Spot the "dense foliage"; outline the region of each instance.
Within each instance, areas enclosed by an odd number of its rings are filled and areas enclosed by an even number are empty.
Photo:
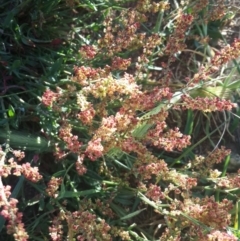
[[[238,8],[234,8],[221,0],[181,1],[102,1],[24,0],[0,2],[1,58],[0,72],[2,77],[0,135],[2,147],[0,158],[0,205],[1,209],[0,230],[0,239],[21,241],[30,240],[108,241],[127,240],[207,240],[238,240],[239,232],[238,204],[240,172],[237,153],[233,153],[239,123],[237,106],[239,81],[238,60],[240,53],[240,38],[228,43],[222,33],[222,29],[237,15]]]

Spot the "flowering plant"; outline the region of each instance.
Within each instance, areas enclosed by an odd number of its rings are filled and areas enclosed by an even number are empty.
[[[208,45],[206,36],[196,36],[194,30],[202,20],[203,24],[225,18],[223,8],[228,8],[219,0],[216,8],[212,7],[208,1],[198,4],[183,3],[174,10],[174,6],[166,1],[158,3],[153,1],[143,0],[126,7],[129,3],[119,3],[119,8],[111,8],[103,14],[103,31],[98,33],[98,38],[86,44],[82,44],[77,53],[79,57],[72,69],[73,74],[59,85],[46,89],[41,98],[40,113],[43,134],[53,143],[54,155],[50,161],[55,167],[45,177],[43,200],[49,200],[48,212],[49,234],[43,237],[55,241],[66,240],[181,240],[187,237],[193,240],[237,240],[236,236],[227,230],[233,225],[231,214],[236,200],[233,193],[228,200],[224,194],[238,187],[239,174],[220,177],[221,173],[215,170],[215,165],[220,163],[231,153],[227,148],[216,148],[206,156],[196,155],[192,150],[202,142],[211,138],[209,132],[214,133],[220,129],[206,128],[206,137],[199,137],[192,131],[197,129],[197,124],[193,123],[194,117],[208,118],[207,114],[220,113],[219,120],[237,106],[231,101],[214,95],[210,96],[191,95],[206,86],[214,87],[218,84],[219,68],[240,55],[238,38],[230,45],[225,46],[209,59],[204,58],[194,73],[188,70],[195,62],[190,60],[182,75],[176,76],[179,61],[186,51],[199,54],[197,50],[189,49],[188,40],[197,40],[203,43],[203,49]],[[15,240],[28,240],[28,235],[23,228],[21,217],[16,206],[16,200],[10,198],[8,186],[2,189],[2,214],[9,223],[9,233],[14,235]],[[12,169],[14,174],[22,174],[32,181],[38,181],[43,177],[29,164],[18,165],[11,159],[1,166],[1,177],[8,175]],[[50,128],[45,124],[48,119],[54,120],[54,124]],[[159,19],[155,26],[148,26],[148,21],[154,22],[154,18]],[[214,9],[222,14],[208,17]],[[22,235],[11,227],[17,223]],[[16,210],[9,216],[9,206]],[[69,6],[74,9],[74,2],[67,1]],[[175,85],[175,79],[179,78],[179,85]],[[184,117],[188,110],[188,117]]]

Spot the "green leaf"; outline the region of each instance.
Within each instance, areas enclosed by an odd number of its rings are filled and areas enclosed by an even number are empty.
[[[150,70],[162,71],[163,68],[162,67],[149,65],[148,68]]]
[[[10,141],[10,146],[16,148],[27,150],[44,151],[51,150],[52,148],[50,142],[45,138],[41,136],[30,134],[26,132],[22,132],[13,130],[9,132],[5,131],[4,129],[0,129],[0,141],[2,141],[6,142],[7,139],[11,140]]]
[[[54,76],[55,75],[56,77],[56,73],[57,73],[61,70],[62,64],[62,59],[61,58],[59,59],[55,62],[51,68],[50,75]]]
[[[12,27],[12,24],[14,20],[14,12],[12,11],[7,13],[6,14],[6,18],[5,18],[3,22],[2,20],[2,24],[5,29],[8,28]]]
[[[220,24],[222,23],[215,21],[217,22],[213,22],[209,24],[207,32],[208,36],[212,38],[211,39],[215,40],[222,39],[223,39],[223,37],[221,33],[220,28],[221,27]]]
[[[7,111],[9,117],[12,118],[15,116],[15,110],[12,105],[9,105],[8,109],[8,113]]]
[[[133,134],[132,132],[133,137],[138,138],[143,138],[146,134],[150,127],[151,129],[152,125],[153,124],[147,124],[146,122],[136,128],[133,132]]]
[[[91,189],[89,190],[76,192],[72,191],[66,191],[62,193],[60,193],[60,194],[57,198],[58,200],[66,198],[79,197],[87,196],[90,195],[98,193],[100,193],[100,191],[99,190]]]
[[[136,216],[145,210],[146,210],[146,208],[142,208],[144,209],[138,210],[122,217],[119,219],[124,220],[129,219]]]
[[[232,82],[233,83],[228,84],[227,88],[235,90],[239,88],[240,88],[240,83],[239,79]]]
[[[45,203],[43,198],[40,198],[39,205],[39,211],[43,211],[45,206]]]
[[[185,135],[191,135],[192,133],[194,121],[193,123],[193,111],[189,109],[187,112],[187,121],[184,132]]]
[[[97,9],[95,5],[96,4],[94,4],[90,1],[89,0],[85,0],[85,4],[80,4],[79,6],[83,7],[84,8],[89,9],[93,11],[97,11]]]
[[[111,201],[110,206],[119,217],[124,217],[126,215],[126,211],[121,207],[117,205],[112,202]]]
[[[132,169],[130,168],[119,161],[115,159],[112,160],[119,166],[125,169],[130,170]]]
[[[226,175],[228,166],[230,161],[230,155],[228,155],[225,160],[223,170],[221,176],[224,177]]]
[[[13,71],[20,68],[22,64],[21,60],[17,59],[19,60],[16,60],[13,62],[11,67],[10,70]]]
[[[12,192],[11,196],[12,198],[16,198],[17,197],[19,193],[22,188],[24,180],[25,180],[24,176],[21,176],[19,179],[17,184]]]
[[[234,224],[234,228],[237,230],[239,230],[240,225],[240,221],[239,217],[240,213],[239,207],[240,201],[237,201],[235,205],[236,206],[235,219]]]

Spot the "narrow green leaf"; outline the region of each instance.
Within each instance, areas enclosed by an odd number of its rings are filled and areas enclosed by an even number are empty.
[[[149,129],[150,127],[151,129],[152,124],[147,124],[145,121],[143,124],[139,126],[134,130],[132,134],[134,136],[132,137],[139,138],[143,138],[146,134]]]
[[[124,169],[130,170],[132,169],[128,167],[122,163],[115,159],[113,161],[118,165],[121,167],[125,168]]]
[[[193,130],[193,123],[194,125],[193,118],[193,112],[190,108],[187,112],[187,121],[184,132],[185,135],[191,135]]]
[[[223,178],[226,174],[227,170],[230,160],[230,155],[228,155],[225,160],[223,169],[221,177],[222,176]]]
[[[15,116],[15,110],[13,106],[11,105],[9,105],[8,111],[8,115],[11,119],[12,118]]]
[[[16,198],[17,197],[19,193],[22,188],[24,180],[25,180],[24,176],[21,176],[19,179],[17,184],[12,192],[11,196],[12,198]]]
[[[19,60],[15,60],[12,64],[11,68],[9,69],[12,71],[20,68],[22,64],[21,60],[17,59]]]
[[[236,80],[232,82],[233,83],[228,84],[227,88],[235,90],[239,88],[240,88],[240,83],[239,79]]]
[[[162,67],[154,66],[149,65],[148,68],[150,70],[162,71],[163,68]]]
[[[53,75],[57,73],[61,70],[62,64],[62,59],[60,58],[61,59],[57,59],[59,60],[55,62],[51,68],[51,72],[49,72]]]
[[[110,203],[110,206],[119,217],[124,217],[126,214],[125,210],[119,206],[113,203]]]
[[[136,216],[145,210],[146,210],[146,208],[142,208],[144,209],[138,210],[136,211],[124,216],[124,217],[119,218],[122,220],[124,220],[129,219]]]
[[[238,230],[240,226],[239,213],[239,203],[240,201],[239,201],[237,202],[236,202],[235,206],[236,208],[235,215],[234,228]]]
[[[81,4],[79,5],[85,8],[89,8],[90,10],[97,11],[97,9],[95,5],[96,4],[94,4],[90,1],[89,0],[85,0],[86,4]]]
[[[169,207],[169,205],[167,204],[162,204],[158,205],[153,201],[152,201],[149,199],[144,195],[140,192],[138,192],[138,196],[141,200],[147,204],[148,204],[154,208],[158,210],[160,210],[161,207]]]
[[[86,196],[98,193],[100,193],[100,191],[99,190],[91,189],[89,190],[76,192],[72,191],[67,191],[63,193],[60,194],[57,198],[58,200],[66,198],[79,197]]]

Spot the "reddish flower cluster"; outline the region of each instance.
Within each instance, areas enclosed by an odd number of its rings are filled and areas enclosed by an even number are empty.
[[[23,161],[21,160],[25,157],[25,153],[19,150],[13,150],[12,152],[15,157],[16,157],[18,161]]]
[[[5,178],[8,177],[9,174],[10,176],[12,167],[14,168],[16,168],[14,167],[18,165],[14,162],[13,162],[13,158],[12,160],[9,160],[9,162],[11,161],[14,163],[12,164],[11,162],[10,164],[11,166],[7,165],[4,165],[0,167],[0,176]],[[19,175],[17,174],[16,174],[17,176]],[[19,174],[20,176],[20,171]]]
[[[125,59],[118,57],[113,57],[112,62],[111,69],[114,70],[128,70],[126,69],[130,66],[131,62],[131,59],[129,58],[130,59]]]
[[[180,133],[178,128],[175,128],[175,130],[170,129],[169,131],[165,131],[166,126],[167,127],[166,123],[164,121],[160,122],[157,122],[155,128],[149,131],[147,134],[145,139],[154,146],[156,147],[165,149],[167,151],[172,151],[175,149],[181,150],[191,144],[190,141],[191,136],[185,135],[184,136],[181,132]]]
[[[12,234],[15,240],[16,241],[27,241],[29,237],[25,230],[24,225],[22,222],[22,217],[24,215],[20,212],[18,212],[18,210],[17,206],[18,200],[13,198],[9,198],[11,199],[6,203],[3,206],[3,210],[2,208],[1,214],[8,222],[7,226],[6,224],[7,232],[8,234]]]
[[[128,109],[137,111],[138,110],[144,111],[148,111],[155,107],[156,105],[157,104],[164,100],[169,100],[172,98],[172,94],[169,88],[161,88],[155,87],[151,92],[147,92],[147,91],[144,92],[136,89],[136,91],[131,93],[131,97],[130,95],[129,99],[125,100],[123,104],[124,109],[128,110]]]
[[[199,199],[195,199],[191,201],[191,206],[188,202],[187,204],[183,206],[183,211],[185,212],[191,217],[197,220],[198,220],[204,224],[217,230],[223,230],[227,228],[230,224],[231,220],[230,221],[231,214],[230,216],[229,212],[233,207],[233,206],[232,202],[226,199],[225,199],[220,202],[216,202],[213,197],[204,197],[206,198]]]
[[[59,216],[54,217],[52,221],[52,226],[49,227],[49,233],[51,237],[52,241],[62,241],[63,239],[63,231],[62,218],[59,214]]]
[[[58,195],[57,191],[62,182],[62,178],[60,178],[52,177],[50,181],[48,182],[46,192],[50,197],[56,198]]]
[[[183,50],[186,48],[185,39],[185,34],[192,23],[194,19],[192,15],[184,14],[181,11],[177,20],[177,21],[174,33],[172,34],[168,40],[165,52],[166,54],[173,55],[178,52]]]
[[[88,145],[85,152],[86,156],[87,156],[91,159],[90,160],[94,161],[96,160],[103,155],[104,148],[101,143],[101,138],[97,138],[99,139],[92,140],[88,142]]]
[[[42,104],[48,107],[51,107],[52,106],[54,101],[56,101],[59,96],[59,94],[54,92],[50,90],[46,90],[43,95],[42,98]]]
[[[42,180],[42,176],[39,174],[38,170],[38,167],[31,167],[30,163],[25,163],[27,164],[22,164],[21,168],[20,172],[21,171],[25,178],[31,181],[32,182],[38,182],[41,178]]]
[[[202,0],[198,2],[195,3],[197,4],[194,4],[192,14],[193,12],[194,17],[195,17],[197,18],[200,11],[201,11],[208,6],[209,2],[209,0]]]
[[[226,156],[230,154],[231,150],[227,149],[226,151],[225,147],[221,147],[220,149],[217,149],[210,153],[205,157],[201,156],[196,156],[194,160],[192,161],[191,162],[191,168],[192,168],[197,171],[197,174],[202,177],[207,177],[216,178],[222,173],[217,170],[218,169],[213,170],[214,165],[220,163],[224,160]]]
[[[229,10],[227,5],[225,1],[223,0],[217,0],[215,4],[216,4],[216,7],[211,8],[211,11],[209,12],[206,20],[214,21],[221,20],[225,17],[228,12],[228,10]]]
[[[206,98],[198,97],[194,99],[191,97],[186,95],[182,95],[182,99],[183,101],[182,105],[182,109],[186,109],[199,110],[206,112],[220,111],[229,110],[236,107],[236,104],[232,103],[228,100],[221,99],[217,97],[213,98],[209,98],[205,97]]]
[[[42,177],[38,172],[38,168],[36,167],[32,168],[30,164],[26,163],[21,165],[17,164],[14,160],[14,158],[10,158],[5,164],[5,159],[6,155],[2,155],[0,161],[0,207],[2,208],[1,215],[8,221],[6,226],[8,234],[12,234],[16,241],[27,241],[29,237],[25,230],[24,225],[22,222],[22,218],[23,214],[19,212],[17,206],[18,200],[14,199],[15,198],[10,198],[11,192],[10,193],[11,187],[9,186],[4,186],[2,182],[2,177],[6,177],[11,174],[11,170],[13,170],[13,174],[18,176],[22,174],[29,180],[35,182],[39,181]],[[24,153],[20,151],[13,150],[12,152],[15,156],[18,161],[19,161],[24,157]]]
[[[109,233],[111,229],[104,219],[97,218],[97,216],[89,211],[76,211],[72,213],[70,212],[65,212],[64,216],[61,218],[61,214],[54,219],[52,225],[49,229],[50,235],[53,241],[58,241],[62,240],[63,234],[63,225],[61,224],[62,220],[60,219],[64,219],[67,221],[69,238],[76,238],[76,240],[81,241],[89,240],[94,241],[100,240],[107,241],[111,241],[112,239]]]
[[[78,141],[78,136],[74,135],[71,133],[72,129],[70,125],[68,124],[63,124],[59,131],[59,137],[67,144],[67,148],[72,152],[75,153],[79,153],[80,149],[82,145],[82,143]]]
[[[146,16],[138,11],[130,9],[121,11],[120,18],[116,18],[115,14],[113,11],[109,13],[109,16],[105,20],[104,24],[106,29],[104,30],[105,34],[103,38],[99,39],[98,44],[101,49],[105,55],[112,56],[126,49],[132,49],[144,45],[143,41],[145,38],[145,34],[139,33],[137,32],[140,26],[140,22],[146,21]]]
[[[164,178],[165,180],[169,180],[169,181],[174,183],[177,187],[181,187],[182,190],[186,190],[190,191],[193,187],[197,186],[197,179],[195,178],[193,178],[178,172],[175,170],[170,170]],[[170,190],[175,190],[176,192],[176,188],[173,186],[169,186],[171,187]],[[169,190],[169,188],[164,191],[165,192],[166,190],[166,195]]]
[[[220,66],[230,61],[231,60],[236,58],[239,57],[240,53],[240,39],[235,39],[231,46],[227,46],[222,49],[221,50],[221,51],[214,56],[211,61],[211,65],[214,66]]]
[[[31,167],[30,163],[25,163],[21,165],[17,164],[17,162],[15,162],[13,158],[11,158],[8,160],[8,164],[6,164],[2,166],[0,166],[0,176],[5,177],[6,177],[11,174],[11,170],[13,173],[13,175],[18,176],[20,176],[21,174],[25,175],[23,176],[30,181],[34,182],[38,182],[43,177],[39,174],[38,169],[38,167]]]
[[[92,95],[96,98],[98,98],[103,99],[108,98],[111,100],[118,99],[119,94],[120,95],[130,95],[135,92],[139,92],[139,87],[135,81],[133,76],[125,73],[123,77],[118,79],[114,79],[112,75],[110,73],[107,77],[99,79],[93,84],[90,84],[90,85],[83,88],[82,91],[85,95]]]
[[[91,105],[88,109],[82,110],[79,114],[78,112],[77,117],[83,124],[88,125],[92,124],[92,122],[96,112],[92,106]]]
[[[216,180],[218,187],[223,188],[231,189],[240,188],[240,170],[238,170],[238,173],[230,174],[232,175],[227,174],[226,177],[220,178],[217,180]]]
[[[157,2],[155,2],[147,0],[141,0],[137,2],[137,4],[136,9],[141,12],[148,13],[148,12],[151,13],[155,13],[161,11],[167,10],[169,7],[169,3],[165,1]]]
[[[156,185],[150,184],[146,193],[144,194],[151,199],[156,202],[158,202],[161,200],[159,199],[164,199],[164,194],[162,192],[160,187]]]
[[[168,222],[168,228],[161,237],[164,241],[173,240],[180,240],[180,237],[183,237],[183,232],[188,226],[187,237],[194,240],[214,241],[212,240],[224,240],[233,241],[237,240],[234,235],[226,232],[226,228],[227,228],[230,222],[230,216],[229,212],[232,208],[232,202],[225,199],[219,203],[215,202],[213,197],[207,197],[202,199],[198,198],[192,199],[185,197],[184,201],[183,203],[177,200],[175,200],[172,202],[170,214],[167,218]]]
[[[78,241],[92,240],[96,240],[110,241],[112,240],[111,236],[109,232],[111,228],[103,219],[97,221],[97,218],[95,214],[91,214],[88,210],[83,212],[76,212],[72,213],[73,217],[73,226],[72,226],[74,233],[78,233],[77,238]]]
[[[116,120],[114,116],[109,116],[105,118],[102,118],[102,122],[100,126],[96,131],[95,133],[95,137],[99,137],[106,142],[110,141],[112,138],[112,137],[117,130],[117,124]]]
[[[85,165],[83,165],[84,155],[80,155],[82,156],[78,156],[78,159],[75,165],[76,165],[76,168],[77,172],[80,176],[84,175],[87,171],[87,169]]]
[[[149,36],[145,36],[145,34],[141,34],[141,42],[143,45],[143,52],[142,54],[138,56],[137,61],[135,65],[136,69],[135,75],[137,76],[139,80],[145,80],[145,73],[148,72],[148,68],[147,67],[151,62],[151,58],[154,52],[157,48],[162,42],[162,41],[161,37],[157,34],[153,34]]]
[[[219,71],[219,69],[222,65],[227,63],[231,60],[237,58],[240,54],[240,39],[235,39],[233,43],[230,46],[228,45],[222,48],[220,52],[219,50],[211,60],[210,64],[206,66],[201,66],[198,71],[193,77],[191,81],[193,82],[191,83],[199,83],[200,81],[204,81],[209,80],[212,74],[218,71]]]
[[[120,146],[123,151],[128,153],[135,152],[138,156],[142,156],[147,153],[148,153],[148,151],[145,145],[144,145],[140,142],[136,140],[132,137],[131,137],[124,139],[120,144],[122,145]]]
[[[211,169],[215,163],[216,164],[221,163],[225,158],[225,157],[231,153],[231,150],[229,149],[226,150],[225,147],[222,146],[220,149],[217,149],[213,152],[208,155],[207,156],[205,159],[205,164],[207,167],[207,168]]]
[[[196,19],[199,18],[199,12],[201,11],[202,17],[206,23],[210,21],[222,20],[228,11],[228,7],[225,1],[223,0],[216,0],[214,6],[214,7],[209,4],[209,0],[202,0],[193,5],[192,13]],[[205,9],[204,10],[204,11],[201,10]]]
[[[110,67],[106,65],[104,69],[99,68],[95,68],[83,66],[77,67],[76,65],[74,68],[74,77],[72,78],[72,82],[73,81],[81,85],[81,86],[85,86],[89,85],[91,80],[94,80],[108,76],[108,75],[110,72]]]
[[[115,118],[116,122],[117,130],[120,134],[123,133],[129,132],[133,130],[136,126],[138,122],[138,118],[136,117],[135,113],[130,110],[126,110],[123,108],[122,108],[116,113]]]
[[[93,202],[91,205],[93,208],[94,206],[96,210],[97,209],[105,216],[109,218],[114,218],[115,216],[115,215],[111,208],[110,209],[110,204],[105,202],[103,202],[99,199],[97,199],[94,204]]]
[[[168,169],[167,165],[164,160],[155,160],[158,159],[153,156],[144,156],[142,159],[144,158],[145,157],[145,162],[149,162],[149,164],[144,165],[144,163],[142,163],[142,160],[139,163],[135,164],[136,168],[139,164],[139,166],[137,169],[137,173],[140,174],[142,179],[145,180],[150,179],[154,176],[152,175],[158,176],[165,175],[168,173]],[[140,157],[139,158],[140,160]],[[153,162],[154,161],[156,162]]]
[[[234,234],[228,233],[225,231],[216,230],[212,230],[209,234],[205,235],[207,236],[203,238],[205,239],[202,239],[202,241],[213,241],[217,240],[221,241],[219,240],[226,241],[238,241],[238,238],[233,235]]]
[[[79,54],[80,52],[82,58],[85,59],[89,60],[94,59],[95,55],[97,54],[97,50],[95,46],[89,45],[84,45],[86,46],[82,46],[79,51]]]

